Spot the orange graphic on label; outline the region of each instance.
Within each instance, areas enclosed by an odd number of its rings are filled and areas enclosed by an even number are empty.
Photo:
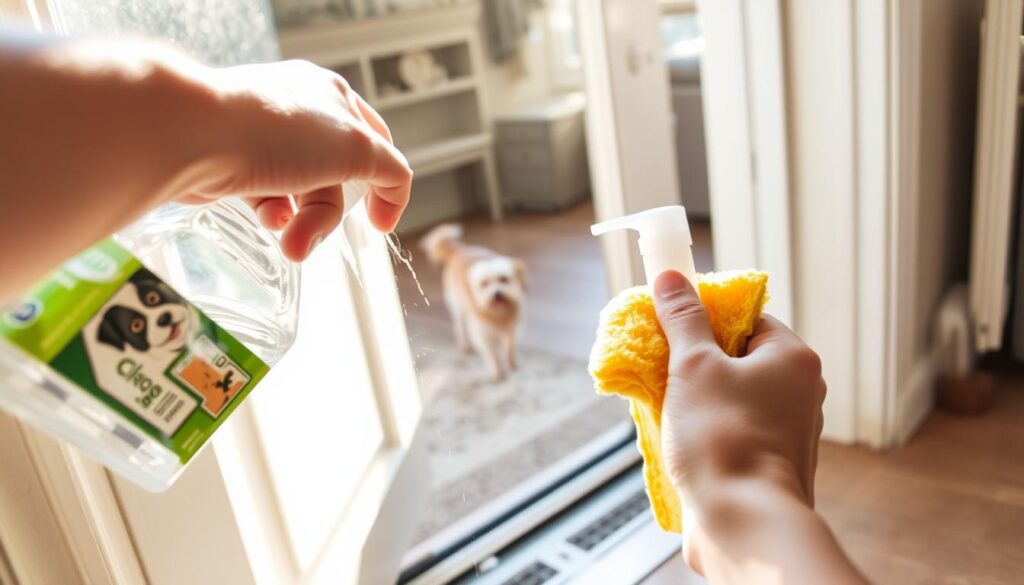
[[[251,379],[250,375],[242,369],[206,336],[200,335],[189,344],[187,350],[168,373],[182,385],[202,398],[202,408],[215,417],[230,403],[233,397],[244,389]]]
[[[204,405],[206,409],[217,414],[231,398],[241,390],[245,383],[244,379],[237,378],[233,369],[222,372],[207,362],[194,355],[189,363],[179,374],[181,378],[204,397]]]

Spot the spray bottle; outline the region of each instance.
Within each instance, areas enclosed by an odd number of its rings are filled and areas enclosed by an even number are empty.
[[[639,234],[638,244],[644,267],[647,283],[652,284],[659,274],[667,270],[675,270],[681,273],[692,283],[697,283],[697,275],[691,247],[693,243],[684,206],[675,205],[655,208],[592,225],[592,234],[596,236],[623,229],[636,230]]]
[[[73,443],[116,472],[153,492],[169,487],[222,424],[293,344],[298,320],[299,266],[284,257],[276,236],[261,226],[247,206],[233,198],[202,206],[168,204],[64,263],[0,314],[0,406],[33,425]],[[346,213],[363,197],[367,185],[353,182],[343,186]]]

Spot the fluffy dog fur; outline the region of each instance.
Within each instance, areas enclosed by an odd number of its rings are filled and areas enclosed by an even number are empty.
[[[517,368],[516,343],[523,316],[526,289],[525,266],[521,260],[502,255],[484,247],[466,244],[462,240],[462,227],[454,224],[442,224],[431,231],[419,242],[432,263],[442,266],[442,280],[445,302],[451,316],[456,342],[463,351],[475,350],[486,362],[495,379],[501,379]]]

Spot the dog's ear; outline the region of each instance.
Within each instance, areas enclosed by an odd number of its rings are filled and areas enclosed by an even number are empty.
[[[526,291],[528,287],[527,285],[526,266],[524,261],[519,259],[515,259],[514,262],[515,273],[518,280],[523,290]]]
[[[152,272],[145,268],[140,268],[129,277],[129,281],[136,284],[146,282],[159,282],[159,280]]]
[[[110,313],[104,315],[99,328],[97,337],[100,342],[113,346],[122,351],[125,349],[125,341],[120,331],[109,319]]]

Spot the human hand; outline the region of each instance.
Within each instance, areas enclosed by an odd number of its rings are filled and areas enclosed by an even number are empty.
[[[344,206],[340,183],[358,179],[369,183],[366,205],[370,221],[380,232],[393,230],[409,200],[412,172],[405,158],[393,145],[391,133],[381,117],[338,74],[301,60],[209,70],[192,77],[208,85],[215,98],[214,132],[204,131],[213,147],[201,168],[200,177],[176,199],[187,202],[199,202],[227,195],[245,196],[268,229],[284,229],[281,242],[285,254],[300,261],[341,222]],[[293,212],[290,194],[294,196],[297,212]]]
[[[294,260],[304,259],[316,241],[338,226],[345,209],[340,184],[359,179],[371,186],[366,201],[369,219],[379,231],[393,230],[408,202],[412,173],[406,160],[394,147],[385,122],[337,74],[301,61],[218,69],[205,66],[175,49],[151,42],[12,35],[0,30],[0,112],[17,112],[5,117],[0,148],[0,202],[4,210],[0,249],[13,251],[0,256],[0,304],[24,290],[65,259],[169,201],[199,203],[230,195],[245,197],[270,229],[284,229],[281,242],[284,253]],[[291,197],[297,201],[298,213],[292,213]]]
[[[672,481],[683,494],[687,508],[685,552],[687,560],[696,570],[701,570],[703,549],[713,546],[707,511],[718,508],[722,495],[734,487],[753,483],[766,485],[813,509],[817,446],[823,423],[822,408],[826,388],[819,358],[793,332],[770,316],[764,316],[749,341],[745,357],[730,358],[716,345],[706,313],[692,285],[678,272],[665,272],[655,282],[654,302],[671,350],[668,381],[661,422],[666,467]]]

